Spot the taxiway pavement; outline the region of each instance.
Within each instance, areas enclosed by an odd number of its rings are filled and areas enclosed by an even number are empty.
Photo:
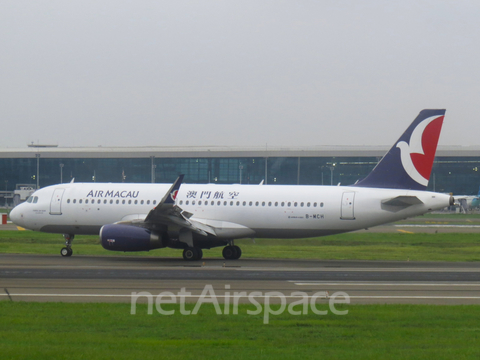
[[[176,294],[183,288],[188,292],[187,301],[196,301],[207,285],[211,285],[220,302],[227,296],[233,296],[235,292],[249,294],[256,291],[261,296],[274,291],[282,293],[291,301],[297,299],[294,292],[303,292],[309,295],[324,294],[326,298],[339,291],[347,293],[352,304],[380,303],[465,304],[480,304],[480,263],[374,261],[276,260],[264,259],[252,259],[228,260],[208,258],[195,262],[186,262],[182,259],[175,259],[123,256],[74,256],[67,258],[55,255],[26,255],[0,254],[0,300],[17,301],[107,302],[130,302],[132,293],[149,293],[155,296],[166,291]]]

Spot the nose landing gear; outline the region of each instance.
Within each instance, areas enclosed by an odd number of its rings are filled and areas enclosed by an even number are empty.
[[[65,256],[68,257],[72,255],[73,253],[73,251],[71,247],[73,239],[74,239],[74,234],[63,234],[65,241],[65,247],[61,249],[60,254],[65,257]]]

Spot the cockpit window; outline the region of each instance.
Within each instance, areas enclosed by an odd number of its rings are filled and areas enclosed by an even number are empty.
[[[29,196],[26,201],[29,203],[31,203],[33,201],[33,197],[31,196]]]
[[[36,195],[33,199],[33,203],[37,203],[38,202],[38,198]]]

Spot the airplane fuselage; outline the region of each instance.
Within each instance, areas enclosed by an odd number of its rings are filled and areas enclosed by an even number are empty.
[[[191,219],[219,229],[216,237],[228,239],[247,237],[301,238],[334,234],[362,229],[444,208],[450,204],[450,195],[421,191],[334,186],[230,185],[195,185],[183,184],[174,203],[191,214]],[[54,233],[75,234],[98,234],[102,225],[126,222],[142,222],[168,189],[171,184],[70,183],[46,187],[35,192],[29,202],[19,205],[15,210],[16,224],[34,230]],[[400,196],[417,197],[422,202],[406,207],[384,203],[389,200]]]

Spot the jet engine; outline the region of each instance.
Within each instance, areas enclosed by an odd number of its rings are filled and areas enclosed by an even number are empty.
[[[153,249],[166,247],[162,239],[161,235],[145,228],[127,225],[115,224],[109,224],[102,227],[100,231],[100,240],[103,247],[108,250],[119,251],[147,251]]]

